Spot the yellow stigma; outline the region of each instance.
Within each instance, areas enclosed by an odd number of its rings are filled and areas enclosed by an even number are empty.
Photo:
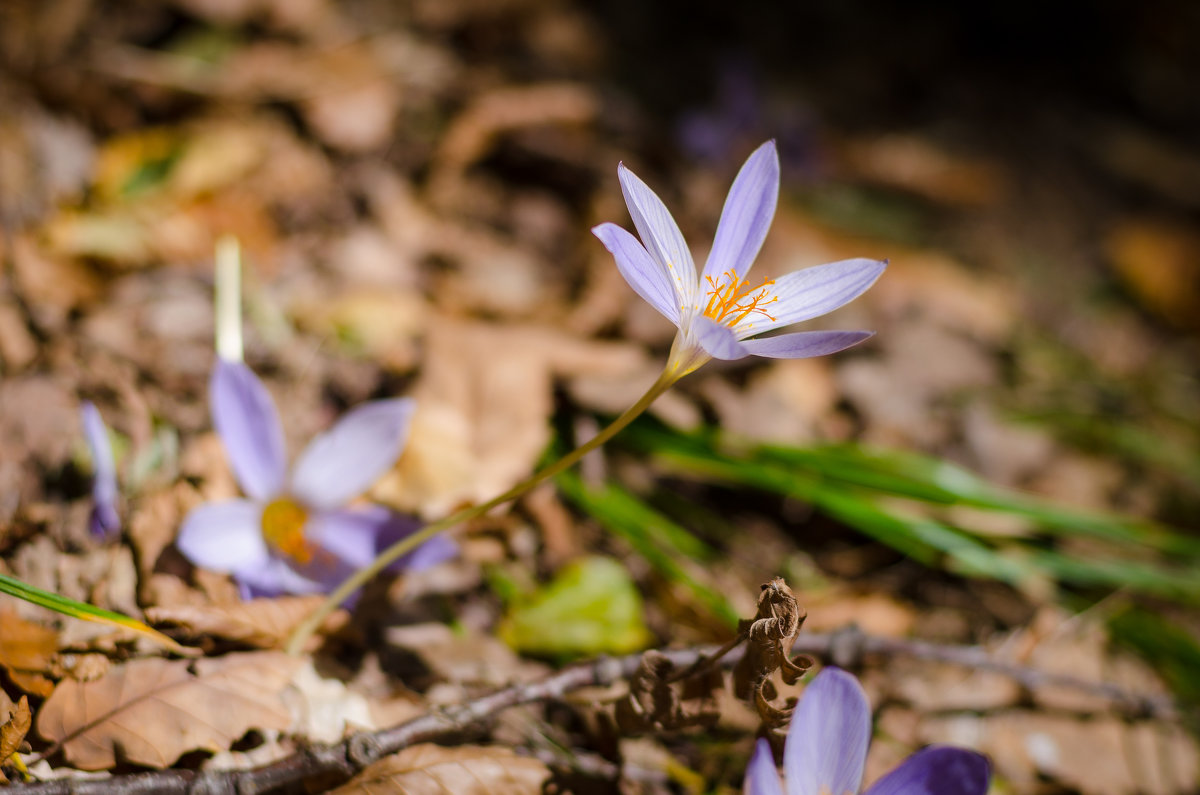
[[[702,314],[718,322],[731,327],[738,325],[746,316],[757,312],[772,321],[776,320],[763,307],[778,301],[778,296],[770,296],[767,289],[775,280],[766,280],[757,287],[750,287],[747,282],[739,279],[735,271],[731,269],[723,274],[720,283],[710,276],[705,277],[711,288],[706,292],[710,299]]]
[[[313,558],[313,548],[304,535],[303,529],[307,518],[307,513],[304,508],[289,498],[281,497],[267,504],[262,513],[261,524],[264,538],[270,546],[280,553],[302,563],[307,563]]]

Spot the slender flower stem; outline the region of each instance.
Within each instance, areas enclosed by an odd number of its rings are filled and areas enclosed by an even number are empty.
[[[367,566],[357,571],[338,586],[312,615],[294,630],[285,649],[292,656],[299,654],[308,640],[329,614],[349,596],[391,563],[408,553],[440,532],[480,516],[497,506],[517,498],[547,479],[551,478],[575,464],[588,453],[604,444],[644,411],[685,373],[676,367],[669,366],[641,398],[615,420],[587,442],[503,493],[481,504],[466,508],[424,527],[387,548]]]

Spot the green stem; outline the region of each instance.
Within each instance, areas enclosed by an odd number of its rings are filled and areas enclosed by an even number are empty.
[[[482,504],[466,508],[424,527],[387,548],[367,566],[357,571],[338,586],[312,615],[294,630],[287,643],[286,651],[293,656],[299,654],[308,639],[332,612],[353,593],[390,564],[442,531],[480,516],[497,506],[521,496],[542,482],[558,474],[578,462],[583,456],[604,444],[643,412],[683,374],[678,369],[669,367],[637,402],[587,442],[503,493]]]

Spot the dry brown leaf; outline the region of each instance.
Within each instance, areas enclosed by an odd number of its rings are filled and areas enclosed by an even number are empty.
[[[852,173],[870,181],[908,191],[935,201],[956,205],[983,205],[990,204],[1003,197],[1009,187],[999,164],[984,159],[950,151],[936,142],[913,135],[891,134],[851,140],[842,147],[842,157]]]
[[[146,618],[153,623],[170,623],[184,627],[194,635],[223,638],[266,649],[280,647],[295,627],[312,613],[325,599],[325,595],[310,595],[255,599],[245,602],[208,605],[190,605],[186,604],[151,607],[146,610]],[[336,611],[324,622],[323,631],[333,631],[347,620],[345,611]]]
[[[291,723],[291,714],[280,697],[301,661],[277,652],[258,652],[190,662],[155,659],[136,660],[116,668],[99,680],[83,683],[73,680],[62,681],[37,714],[37,733],[49,740],[62,743],[67,761],[83,770],[98,770],[112,767],[119,759],[159,768],[172,764],[184,752],[196,749],[222,751],[251,728],[285,730]]]
[[[477,632],[454,630],[442,623],[423,623],[390,627],[384,635],[389,646],[403,648],[417,655],[432,672],[443,681],[481,686],[497,687],[521,681],[530,681],[546,674],[546,669],[541,664],[523,659],[495,637]]]
[[[7,763],[9,759],[18,749],[31,726],[31,713],[28,703],[28,697],[23,695],[18,703],[10,712],[10,718],[0,728],[0,765]],[[0,772],[0,783],[7,783],[8,779],[4,774]]]
[[[28,697],[23,695],[12,711],[7,721],[0,728],[0,762],[6,760],[17,750],[31,727],[32,719],[32,714],[28,704]]]
[[[540,795],[544,782],[550,777],[550,770],[541,762],[532,758],[517,756],[511,749],[476,746],[446,748],[431,744],[420,744],[406,749],[371,765],[344,786],[334,790],[335,795],[377,795],[384,792],[412,795],[518,795],[525,793]]]
[[[573,377],[588,373],[618,376],[636,367],[639,359],[630,347],[568,338],[560,330],[529,325],[506,325],[465,322],[436,317],[430,319],[425,368],[413,394],[419,405],[406,448],[396,467],[375,490],[376,497],[398,508],[430,515],[443,513],[464,501],[481,501],[495,496],[530,474],[549,439],[553,376]]]
[[[58,634],[55,630],[22,619],[10,609],[0,610],[0,665],[5,669],[13,683],[27,692],[41,696],[47,696],[53,688],[53,683],[44,674],[51,666],[58,647]]]
[[[1118,274],[1141,304],[1178,326],[1197,328],[1200,288],[1200,235],[1189,225],[1176,224],[1159,219],[1134,218],[1121,221],[1108,236],[1106,247]]]

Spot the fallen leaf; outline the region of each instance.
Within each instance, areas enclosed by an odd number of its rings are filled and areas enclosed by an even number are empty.
[[[28,697],[23,695],[6,722],[0,726],[0,762],[7,760],[12,754],[16,752],[31,726],[32,714],[28,704]]]
[[[502,639],[519,651],[542,656],[561,657],[591,656],[599,653],[624,654],[644,648],[650,640],[650,634],[644,623],[642,599],[629,574],[621,564],[609,558],[591,557],[569,564],[549,583],[527,600],[514,604],[496,631]]]
[[[151,607],[146,610],[146,619],[152,623],[167,623],[182,626],[194,635],[222,638],[266,649],[281,647],[294,628],[311,614],[325,599],[325,595],[311,595],[253,599],[245,602],[207,605],[191,605],[185,604]],[[324,622],[323,631],[333,631],[347,620],[345,611],[336,611]]]
[[[285,730],[291,725],[292,715],[280,697],[301,661],[279,652],[258,652],[190,662],[155,659],[133,660],[94,682],[62,681],[44,704],[37,717],[37,732],[46,739],[61,744],[67,761],[84,770],[108,769],[119,760],[160,768],[170,765],[183,753],[195,749],[224,750],[251,728]]]
[[[431,622],[390,627],[385,631],[385,640],[388,646],[399,647],[416,655],[442,681],[480,686],[499,687],[519,681],[527,681],[547,674],[543,665],[520,658],[496,638],[463,628],[455,630],[443,624]]]
[[[51,666],[58,647],[58,634],[55,630],[22,619],[10,609],[0,610],[0,663],[14,684],[27,692],[41,696],[47,696],[53,688],[53,683],[44,674]]]
[[[447,748],[431,744],[419,744],[374,763],[345,785],[333,791],[334,795],[374,795],[383,791],[412,795],[520,795],[524,793],[539,795],[551,773],[543,763],[535,759],[518,756],[510,749],[478,746]]]
[[[553,377],[607,374],[616,378],[637,366],[638,356],[628,346],[593,342],[564,336],[561,331],[540,326],[472,323],[431,316],[426,344],[426,363],[413,395],[419,404],[405,450],[394,469],[377,486],[372,496],[401,510],[439,516],[465,501],[483,501],[499,494],[532,473],[550,438],[549,418],[553,407]]]
[[[1200,306],[1196,298],[1200,291],[1200,237],[1191,226],[1175,224],[1158,219],[1125,219],[1117,224],[1106,240],[1106,247],[1118,275],[1141,304],[1177,326],[1197,329],[1197,310]]]

